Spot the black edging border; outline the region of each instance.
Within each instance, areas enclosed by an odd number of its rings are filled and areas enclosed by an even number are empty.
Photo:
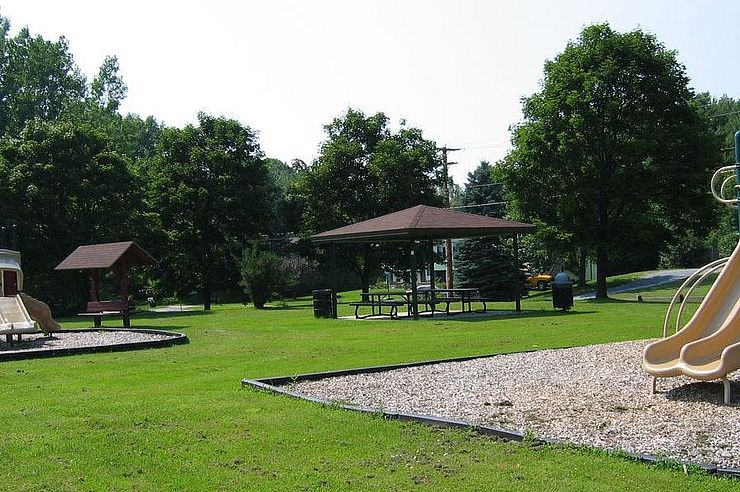
[[[283,395],[330,407],[369,414],[400,421],[411,421],[437,427],[470,430],[483,435],[520,443],[526,438],[523,433],[505,430],[489,426],[475,424],[470,422],[428,415],[388,411],[359,405],[339,404],[329,400],[309,396],[281,387],[287,384],[305,381],[313,381],[334,377],[383,372],[399,369],[453,362],[459,362],[519,353],[530,353],[538,350],[528,350],[519,352],[490,354],[431,360],[409,363],[368,367],[285,376],[256,379],[245,379],[241,381],[243,387],[248,387]],[[667,460],[682,465],[701,469],[711,475],[740,479],[740,469],[719,467],[715,465],[676,460]],[[624,456],[646,464],[657,465],[668,461],[655,455],[618,451]],[[533,440],[536,444],[568,445],[573,443],[558,439],[541,437]],[[584,446],[584,447],[604,451],[602,448]],[[559,347],[562,349],[574,347]]]
[[[60,330],[52,333],[79,333],[92,331],[138,333],[169,336],[165,339],[124,343],[118,344],[62,348],[56,349],[0,352],[0,362],[33,359],[93,353],[115,352],[168,347],[176,345],[189,343],[188,337],[183,333],[162,330],[118,328],[97,328],[91,329]]]

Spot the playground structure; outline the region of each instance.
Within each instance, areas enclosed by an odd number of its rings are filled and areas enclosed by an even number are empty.
[[[653,392],[656,392],[657,379],[682,375],[701,380],[722,380],[724,388],[723,403],[729,404],[731,396],[731,387],[727,376],[740,368],[740,241],[731,256],[707,264],[685,281],[675,294],[666,314],[662,339],[646,346],[643,352],[643,369],[653,377]],[[711,182],[712,192],[719,201],[737,209],[740,204],[740,131],[735,136],[736,165],[720,168],[713,177]],[[719,271],[720,273],[692,318],[681,328],[681,320],[687,301],[695,288],[705,279]],[[668,336],[674,307],[681,301],[675,321],[675,334]],[[738,219],[740,228],[740,208],[738,208]]]
[[[86,317],[92,317],[96,328],[102,327],[102,317],[122,317],[124,327],[130,328],[130,317],[134,307],[130,301],[128,272],[131,267],[138,265],[156,265],[157,261],[147,252],[135,243],[131,241],[88,245],[79,246],[54,269],[57,270],[71,270],[88,272],[90,280],[90,300],[87,304],[85,311],[78,315]],[[100,300],[100,293],[103,276],[109,271],[114,274],[116,283],[117,299],[109,300]]]
[[[22,334],[38,333],[39,328],[47,334],[54,331],[58,331],[62,327],[52,318],[49,306],[22,292],[24,278],[21,268],[21,257],[20,252],[7,249],[0,249],[0,335],[5,335],[7,343],[12,344],[14,334],[20,342]]]

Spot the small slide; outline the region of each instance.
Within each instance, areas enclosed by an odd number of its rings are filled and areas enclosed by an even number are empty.
[[[652,343],[645,347],[643,354],[643,369],[649,374],[657,378],[683,375],[702,380],[722,379],[725,386],[725,403],[729,403],[729,383],[726,378],[729,373],[740,369],[740,245],[739,243],[694,315],[684,327],[674,335]]]
[[[6,335],[9,341],[12,334],[34,333],[38,331],[35,321],[31,318],[19,294],[15,296],[10,296],[0,297],[0,335]]]
[[[31,318],[37,323],[42,331],[47,334],[58,331],[62,329],[61,325],[53,318],[50,307],[45,303],[30,296],[24,293],[20,293],[21,300]]]

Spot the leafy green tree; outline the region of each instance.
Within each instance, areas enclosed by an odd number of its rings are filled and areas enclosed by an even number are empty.
[[[91,95],[93,99],[100,107],[112,112],[117,110],[127,93],[128,88],[119,74],[119,66],[117,57],[113,56],[107,56],[101,66],[97,75],[91,84]]]
[[[80,244],[136,239],[142,229],[143,201],[141,182],[132,174],[127,160],[111,150],[104,136],[88,128],[76,126],[68,122],[45,122],[36,120],[28,123],[18,139],[5,138],[0,143],[0,193],[4,198],[0,202],[0,217],[12,219],[18,226],[28,291],[36,294],[57,308],[68,302],[80,301],[67,294],[75,284],[67,285],[53,270],[54,266]],[[67,306],[76,309],[80,306]]]
[[[420,129],[403,127],[397,132],[390,131],[388,118],[382,113],[367,116],[361,111],[351,109],[324,127],[328,138],[322,143],[320,155],[309,169],[300,175],[291,196],[301,205],[304,233],[310,234],[364,220],[419,204],[440,205],[441,200],[437,193],[438,177],[436,173],[436,147],[434,142],[424,139]],[[364,291],[368,290],[371,279],[380,272],[383,261],[393,257],[386,248],[377,248],[370,245],[343,248],[340,262],[359,276]]]
[[[553,60],[545,63],[542,90],[523,100],[524,121],[513,129],[513,149],[506,160],[506,180],[522,219],[538,219],[572,235],[575,243],[595,251],[597,267],[597,298],[606,298],[606,277],[610,249],[620,248],[625,255],[653,250],[657,253],[668,238],[685,229],[703,234],[711,223],[711,204],[706,192],[706,185],[716,153],[707,124],[691,103],[693,97],[684,68],[676,59],[675,52],[668,50],[651,35],[638,30],[619,34],[605,24],[588,27]]]
[[[10,24],[8,20],[0,16],[0,135],[18,136],[27,122],[34,119],[53,120],[59,118],[74,105],[83,99],[86,91],[85,79],[74,62],[65,38],[61,37],[57,42],[46,41],[40,36],[32,37],[27,27],[21,29],[15,37],[9,37]]]
[[[721,158],[716,162],[714,167],[718,168],[735,163],[734,146],[734,135],[740,128],[740,101],[726,95],[715,98],[706,93],[696,95],[696,105],[700,112],[709,119],[713,132],[717,139]],[[715,207],[717,221],[717,225],[710,235],[709,245],[723,256],[729,256],[738,242],[738,220],[737,213],[725,205],[717,203]]]
[[[204,309],[209,310],[213,291],[218,288],[235,288],[238,281],[237,261],[247,240],[267,231],[270,221],[271,204],[275,191],[254,131],[231,119],[217,118],[200,112],[198,116],[198,126],[188,125],[182,129],[170,128],[163,132],[158,152],[146,169],[150,184],[148,201],[151,211],[158,215],[161,229],[166,237],[161,253],[162,263],[166,281],[172,290],[181,293],[195,288],[203,295]]]

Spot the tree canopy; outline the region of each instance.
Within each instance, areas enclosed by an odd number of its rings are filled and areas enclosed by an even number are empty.
[[[604,23],[588,27],[553,60],[545,63],[542,90],[523,100],[524,121],[513,129],[513,149],[505,161],[505,178],[519,214],[525,219],[542,221],[572,235],[575,243],[596,253],[597,265],[597,297],[606,297],[607,263],[610,251],[618,248],[624,256],[660,249],[666,240],[684,228],[704,232],[711,224],[711,208],[706,189],[709,171],[715,162],[715,147],[706,122],[691,103],[693,96],[684,67],[677,61],[675,52],[666,49],[655,37],[640,30],[619,34]]]
[[[67,303],[72,299],[70,286],[51,278],[54,266],[78,245],[130,239],[142,230],[143,205],[141,184],[131,171],[127,159],[112,151],[104,137],[88,128],[78,127],[68,122],[49,122],[35,121],[27,124],[18,139],[5,139],[0,142],[0,193],[4,197],[0,204],[0,216],[18,225],[29,289],[55,305],[65,304],[60,300],[67,294]]]
[[[321,145],[320,154],[307,171],[301,174],[294,188],[293,196],[300,203],[305,234],[310,234],[364,220],[419,204],[440,205],[441,201],[437,188],[438,181],[435,143],[424,138],[421,130],[403,126],[395,133],[390,128],[388,119],[383,112],[368,116],[358,110],[351,109],[324,127],[328,138]],[[383,261],[391,262],[398,257],[381,248],[364,245],[344,248],[343,262],[360,276],[363,288],[367,290],[372,276],[378,274]]]
[[[165,237],[160,256],[171,289],[180,291],[195,288],[203,294],[205,310],[210,309],[212,291],[223,284],[236,286],[239,280],[238,262],[245,242],[259,234],[267,232],[272,210],[270,205],[275,191],[254,131],[234,120],[214,117],[200,112],[197,126],[189,125],[181,129],[170,128],[164,131],[158,151],[146,171],[150,182],[148,204],[159,219],[159,226]]]

